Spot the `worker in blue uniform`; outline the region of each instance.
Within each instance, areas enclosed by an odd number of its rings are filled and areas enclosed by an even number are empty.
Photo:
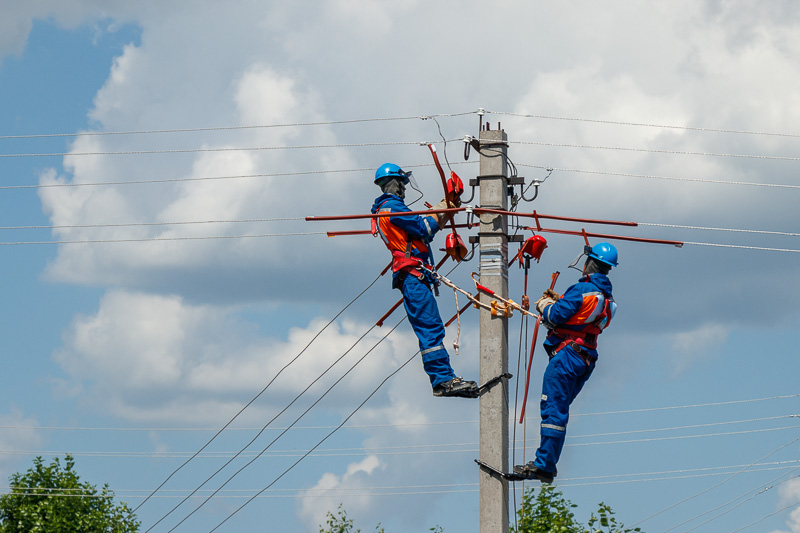
[[[593,247],[585,246],[584,253],[587,257],[583,267],[583,276],[561,296],[548,289],[536,303],[542,322],[549,331],[543,346],[551,359],[544,373],[542,386],[540,444],[536,452],[536,460],[514,467],[515,473],[529,479],[538,479],[545,483],[551,483],[557,474],[556,466],[563,448],[569,416],[569,407],[593,372],[598,357],[597,346],[597,336],[608,326],[616,311],[616,304],[613,299],[611,283],[607,275],[612,267],[618,266],[618,253],[615,247],[608,243],[599,243]]]
[[[376,199],[371,209],[371,213],[397,213],[397,215],[376,218],[372,219],[373,235],[380,236],[392,254],[393,287],[402,291],[404,306],[410,323],[418,339],[424,369],[429,376],[434,396],[451,396],[474,397],[477,391],[477,383],[457,377],[451,365],[448,353],[443,344],[445,330],[433,292],[438,282],[434,276],[430,245],[432,239],[449,218],[443,213],[433,213],[428,216],[401,214],[411,211],[404,202],[405,188],[413,178],[411,172],[404,172],[397,164],[387,163],[376,169],[374,182],[384,193]],[[432,208],[441,210],[449,205],[446,199]]]

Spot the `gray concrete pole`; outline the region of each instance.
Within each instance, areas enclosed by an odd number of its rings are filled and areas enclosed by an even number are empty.
[[[509,427],[508,412],[508,381],[504,380],[480,398],[480,459],[489,465],[504,472],[508,472]],[[504,298],[508,298],[508,252],[507,219],[505,215],[482,214],[480,218],[479,248],[480,252],[480,283]],[[503,130],[480,131],[480,207],[508,210],[507,137]],[[492,317],[488,311],[482,310],[480,314],[480,383],[508,372],[508,319],[504,317]],[[509,490],[507,481],[480,469],[480,533],[509,533]],[[490,296],[483,294],[480,299],[488,301]]]

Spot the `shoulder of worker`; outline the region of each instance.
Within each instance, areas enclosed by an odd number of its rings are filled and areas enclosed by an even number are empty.
[[[383,193],[382,195],[375,199],[371,211],[372,213],[376,213],[380,209],[389,209],[393,212],[402,211],[410,211],[401,198],[395,195],[387,193]]]
[[[589,285],[592,285],[608,296],[612,296],[612,284],[607,275],[600,273],[595,273],[580,279],[580,283],[585,283]]]

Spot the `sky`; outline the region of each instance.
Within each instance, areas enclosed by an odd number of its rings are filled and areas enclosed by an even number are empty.
[[[0,1],[0,256],[4,301],[0,335],[5,370],[0,378],[0,481],[31,466],[33,458],[74,456],[81,479],[109,487],[135,510],[144,531],[315,531],[340,504],[361,531],[414,532],[441,526],[446,531],[478,531],[478,402],[432,397],[411,330],[398,311],[379,329],[372,325],[400,296],[380,272],[389,260],[383,245],[368,235],[327,237],[326,231],[369,229],[366,221],[308,222],[306,216],[366,213],[379,192],[372,182],[375,167],[389,161],[413,170],[427,203],[438,203],[442,190],[425,143],[436,142],[442,161],[466,181],[478,175],[478,153],[464,161],[464,136],[477,136],[481,122],[507,132],[509,158],[525,182],[541,181],[535,201],[519,203],[518,211],[639,223],[638,228],[554,222],[547,227],[686,242],[683,247],[615,240],[621,264],[610,273],[619,312],[601,340],[598,368],[575,403],[556,483],[583,522],[605,501],[623,523],[648,531],[800,533],[800,401],[796,336],[800,323],[797,285],[800,110],[800,5],[790,0],[635,2],[448,1],[138,2],[83,0],[27,2]],[[582,249],[582,237],[547,233],[548,248],[527,275],[533,299],[558,269],[560,292],[579,277],[568,265]],[[472,309],[447,334],[454,368],[467,379],[478,376],[478,314]],[[530,461],[539,441],[536,401],[529,401],[526,425],[512,424],[513,462]],[[515,376],[533,330],[516,315],[509,320],[510,370]],[[466,290],[478,260],[442,268]],[[531,398],[537,398],[545,360],[538,348],[532,369]],[[524,271],[511,267],[508,291],[516,301],[523,295]],[[509,381],[511,419],[517,419],[524,384]],[[446,320],[457,306],[451,291],[442,289],[438,302]],[[512,515],[530,483],[512,487]]]

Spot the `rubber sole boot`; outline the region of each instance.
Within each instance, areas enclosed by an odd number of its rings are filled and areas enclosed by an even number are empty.
[[[437,385],[433,388],[433,395],[437,397],[460,397],[475,398],[478,388],[477,383],[472,381],[466,381],[459,377],[455,377],[455,378]]]
[[[557,475],[557,470],[553,473],[542,470],[535,466],[533,460],[524,465],[515,465],[513,469],[514,473],[527,477],[527,479],[537,479],[544,483],[551,484]]]

